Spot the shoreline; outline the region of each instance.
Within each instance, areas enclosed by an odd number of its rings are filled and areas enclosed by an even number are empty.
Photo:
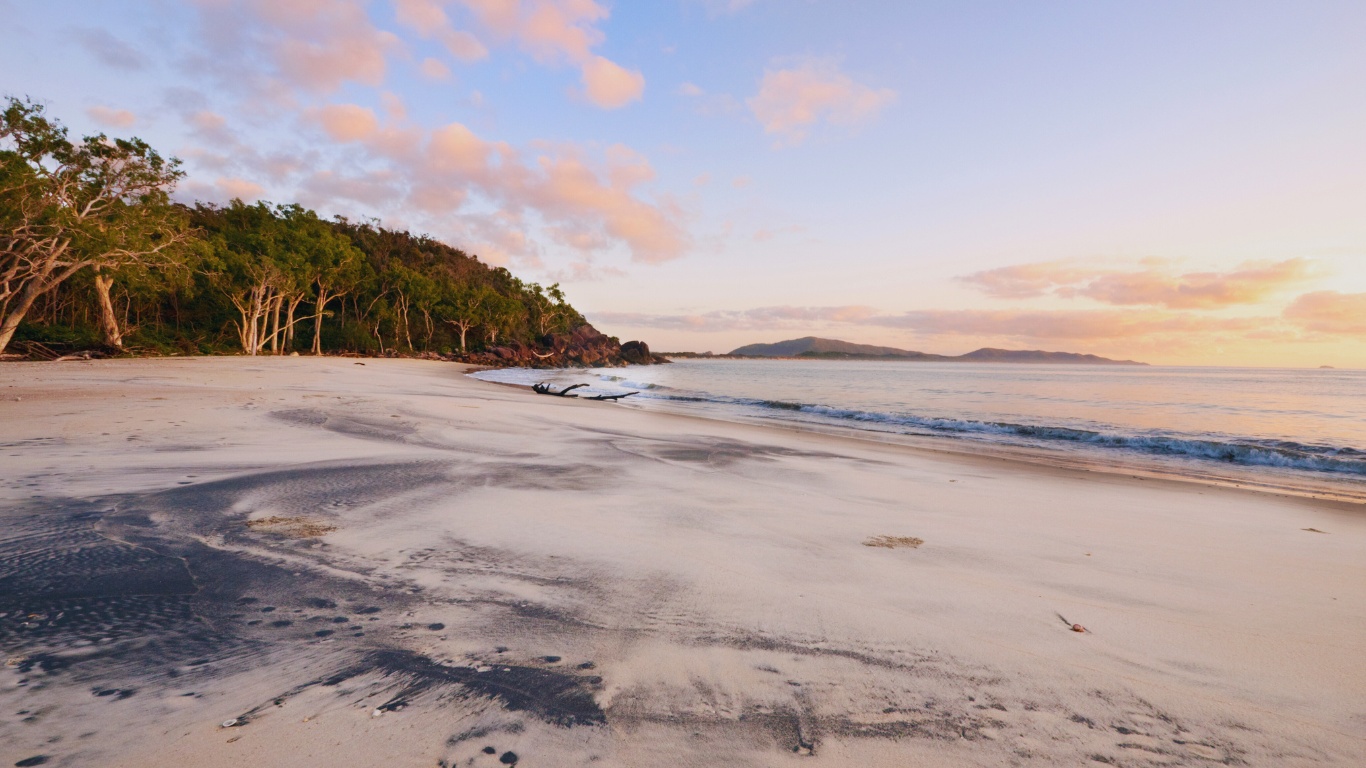
[[[619,404],[630,409],[718,422],[792,431],[801,434],[821,434],[905,447],[909,449],[973,458],[984,458],[1080,472],[1184,483],[1361,506],[1366,506],[1366,484],[1325,473],[1320,475],[1297,469],[1298,476],[1279,475],[1277,467],[1235,466],[1233,473],[1219,474],[1216,462],[1186,458],[1167,460],[1162,457],[1094,447],[1094,456],[1083,455],[1082,451],[1038,446],[1021,446],[976,440],[951,434],[933,435],[900,433],[840,424],[822,424],[814,422],[713,413],[699,413],[686,407],[658,399],[647,406],[640,401],[622,400]],[[475,381],[529,392],[529,385],[488,380],[471,376]],[[1260,472],[1272,478],[1254,478]],[[469,373],[492,369],[485,367]]]
[[[1366,755],[1366,637],[1366,522],[1355,505],[1175,481],[1148,480],[879,441],[532,395],[421,361],[335,358],[182,358],[0,367],[0,453],[12,472],[0,490],[0,644],[13,664],[0,677],[0,701],[17,716],[0,720],[0,758],[132,766],[327,765],[494,765],[508,751],[525,765],[839,765],[1123,764],[1136,766],[1229,764],[1348,765]]]

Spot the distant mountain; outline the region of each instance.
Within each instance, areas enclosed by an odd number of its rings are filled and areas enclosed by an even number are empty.
[[[912,358],[917,359],[948,359],[941,356],[887,347],[859,344],[837,340],[812,337],[805,337],[769,344],[752,344],[738,348],[728,354],[744,356],[769,356],[792,357],[800,356],[881,357]]]
[[[1147,365],[1140,362],[1128,360],[1115,360],[1088,354],[1031,350],[1011,350],[984,348],[959,356],[948,356],[813,337],[805,337],[768,344],[753,344],[739,347],[728,354],[735,356],[768,357],[795,357],[825,359],[860,359],[971,362],[1085,364],[1097,365]]]
[[[951,359],[972,362],[1008,362],[1041,363],[1091,364],[1100,365],[1148,365],[1141,362],[1129,360],[1116,360],[1089,354],[1032,350],[1010,350],[990,348],[983,348]]]

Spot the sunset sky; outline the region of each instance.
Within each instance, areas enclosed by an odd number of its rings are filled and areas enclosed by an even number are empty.
[[[1348,2],[844,2],[809,0],[0,0],[0,93],[40,99],[75,132],[139,136],[186,163],[181,200],[301,202],[328,216],[371,217],[445,240],[529,280],[559,283],[600,330],[666,350],[726,351],[738,345],[813,334],[954,355],[985,345],[1088,352],[1160,363],[1366,367],[1366,3]]]

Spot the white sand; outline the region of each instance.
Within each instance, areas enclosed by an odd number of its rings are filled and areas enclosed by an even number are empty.
[[[510,749],[524,766],[907,765],[1366,765],[1366,513],[1359,507],[1182,483],[1059,470],[828,436],[654,414],[617,405],[551,398],[468,379],[452,364],[397,360],[211,358],[0,365],[0,517],[6,549],[0,564],[0,598],[23,574],[41,573],[28,530],[79,508],[111,519],[77,522],[113,546],[188,565],[190,622],[227,650],[198,666],[155,643],[161,623],[115,617],[107,630],[15,629],[16,616],[0,618],[11,669],[0,673],[0,765],[43,754],[55,765],[185,766],[494,765]],[[400,710],[373,715],[405,685],[403,675],[367,670],[336,686],[307,685],[376,650],[404,649],[450,667],[551,669],[590,693],[606,722],[565,727],[452,683],[414,691]],[[239,595],[216,556],[276,569],[238,591],[261,598],[231,617],[212,600]],[[336,527],[315,540],[243,523],[275,515]],[[333,613],[346,614],[365,636],[312,634]],[[246,624],[267,603],[296,622],[281,630]],[[863,546],[874,535],[920,537],[918,549]],[[76,662],[46,673],[22,661],[46,654]],[[320,595],[339,603],[335,611],[313,610],[299,600]],[[242,727],[221,728],[221,722],[260,707]],[[381,613],[346,613],[369,600]],[[126,698],[92,691],[134,689]]]

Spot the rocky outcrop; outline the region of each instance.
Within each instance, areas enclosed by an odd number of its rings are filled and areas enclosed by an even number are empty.
[[[651,353],[647,344],[642,341],[629,341],[620,346],[620,354],[623,359],[632,364],[651,364],[659,361]]]
[[[503,367],[561,368],[566,367],[613,367],[631,364],[645,364],[668,363],[667,359],[653,354],[646,343],[639,341],[629,341],[622,345],[615,337],[604,335],[588,323],[567,333],[549,334],[539,338],[535,346],[517,343],[493,347],[483,351],[458,357],[463,362]]]

